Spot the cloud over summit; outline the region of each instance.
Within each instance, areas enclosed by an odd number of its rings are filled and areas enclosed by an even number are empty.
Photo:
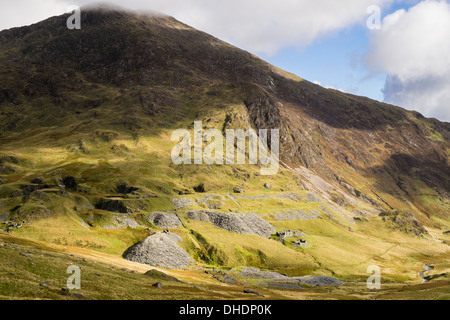
[[[415,109],[427,116],[435,117],[450,122],[450,0],[317,0],[141,0],[109,0],[108,2],[133,10],[154,10],[173,16],[181,21],[251,52],[268,57],[276,55],[286,48],[294,48],[303,49],[323,38],[360,23],[364,29],[368,17],[367,8],[373,5],[379,5],[384,13],[394,3],[405,7],[383,18],[381,30],[370,30],[370,44],[364,59],[364,71],[368,66],[376,73],[386,74],[386,81],[384,87],[384,101],[411,109]],[[50,16],[62,14],[72,3],[81,6],[98,2],[90,0],[16,0],[3,2],[0,14],[0,30],[35,23]],[[363,47],[359,52],[364,51],[368,40],[364,33]],[[335,53],[330,44],[330,51],[326,53],[331,59]],[[375,90],[379,92],[382,82],[377,82]],[[321,81],[325,83],[333,74],[325,76]],[[312,61],[311,63],[326,63],[326,61]],[[408,9],[409,5],[420,2]],[[355,72],[354,68],[348,71]]]
[[[356,23],[363,23],[367,17],[367,8],[372,5],[381,5],[390,4],[392,0],[319,0],[313,1],[305,0],[173,0],[111,0],[107,2],[136,10],[155,10],[172,16],[196,28],[207,32],[236,45],[256,53],[270,55],[287,46],[302,48],[310,44],[319,37],[342,29]],[[99,1],[83,0],[74,1],[66,0],[17,0],[2,5],[2,13],[0,13],[0,29],[36,22],[50,16],[63,13],[69,5],[76,4],[81,6]],[[17,13],[11,16],[11,12]]]

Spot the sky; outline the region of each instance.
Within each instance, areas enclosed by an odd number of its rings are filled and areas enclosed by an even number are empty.
[[[134,10],[152,10],[170,15],[185,23],[248,51],[275,65],[325,87],[364,96],[418,111],[428,117],[450,122],[450,0],[226,0],[111,0],[107,2]],[[99,1],[81,0],[19,0],[11,1],[1,0],[0,30],[32,24],[54,15],[61,15],[72,5],[81,6]]]

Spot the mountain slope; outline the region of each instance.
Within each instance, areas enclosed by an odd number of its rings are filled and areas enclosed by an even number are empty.
[[[121,9],[82,9],[82,30],[68,30],[65,26],[68,15],[53,17],[34,25],[0,32],[0,123],[3,129],[0,133],[0,215],[5,229],[17,235],[57,244],[82,247],[120,255],[130,246],[166,226],[149,219],[149,214],[161,211],[175,213],[182,224],[170,230],[181,236],[181,245],[190,253],[196,264],[232,267],[247,265],[281,271],[294,275],[316,274],[337,276],[344,279],[364,278],[368,264],[385,266],[390,280],[412,281],[422,268],[423,260],[430,259],[445,273],[449,265],[440,263],[448,258],[448,234],[444,234],[450,227],[449,185],[450,125],[397,107],[318,86],[270,65],[254,56],[164,15],[139,15]],[[193,128],[193,122],[202,120],[204,129],[280,129],[280,155],[282,167],[276,176],[260,176],[259,166],[173,165],[169,154],[175,143],[169,139],[176,128]],[[210,210],[217,212],[255,213],[273,225],[278,232],[293,230],[305,233],[309,247],[295,247],[296,237],[266,239],[250,234],[233,232],[234,228],[192,218],[191,210]]]

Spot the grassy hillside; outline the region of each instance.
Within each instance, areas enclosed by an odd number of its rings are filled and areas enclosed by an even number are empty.
[[[124,250],[154,233],[165,231],[147,218],[154,212],[175,213],[182,225],[170,230],[183,238],[179,244],[193,257],[193,264],[185,271],[165,271],[185,279],[187,284],[167,284],[164,299],[203,298],[207,289],[218,299],[249,298],[239,285],[226,285],[204,273],[204,269],[215,267],[238,277],[232,270],[245,266],[280,272],[291,277],[310,275],[331,276],[347,282],[345,286],[329,288],[307,288],[303,291],[270,289],[254,283],[260,292],[272,298],[448,298],[450,208],[449,199],[449,125],[390,105],[322,88],[270,65],[250,54],[165,16],[141,16],[122,11],[89,10],[84,13],[83,30],[71,31],[65,28],[65,16],[54,17],[35,25],[0,32],[0,143],[0,237],[14,246],[1,247],[2,263],[0,294],[2,298],[74,298],[59,295],[66,265],[77,260],[70,253],[84,253],[95,261],[81,262],[87,273],[87,290],[80,293],[91,299],[157,299],[162,293],[150,287],[155,278],[119,271],[122,264],[144,273],[149,267],[122,260]],[[281,167],[277,175],[263,176],[258,165],[173,165],[170,155],[176,142],[171,141],[172,132],[180,127],[193,131],[193,121],[202,121],[204,129],[281,129]],[[277,232],[298,231],[308,246],[296,246],[299,236],[282,239],[274,232],[270,239],[220,229],[209,222],[190,219],[186,213],[191,210],[211,210],[215,212],[255,214],[274,226]],[[366,290],[365,282],[369,265],[378,265],[382,271],[383,290],[376,292]],[[431,264],[436,268],[429,273],[430,283],[420,284],[424,264]],[[35,251],[34,267],[25,257],[15,253],[25,250]],[[52,284],[48,289],[33,285],[45,278]],[[136,291],[143,284],[149,291]],[[55,276],[47,269],[55,265]]]

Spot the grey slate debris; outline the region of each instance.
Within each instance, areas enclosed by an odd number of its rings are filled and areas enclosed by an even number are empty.
[[[189,219],[201,221],[210,221],[214,226],[232,232],[243,234],[257,235],[266,238],[270,238],[271,234],[275,232],[276,228],[268,222],[259,216],[255,214],[233,213],[202,210],[187,211],[187,215]]]
[[[125,251],[123,257],[128,260],[153,266],[162,268],[181,269],[187,267],[192,261],[190,255],[181,247],[176,243],[182,239],[178,235],[168,232],[169,233],[164,232],[162,233],[156,233],[137,243]]]
[[[276,272],[268,271],[262,271],[257,268],[250,267],[247,267],[239,269],[242,277],[268,279],[285,283],[303,284],[311,286],[333,286],[342,285],[346,283],[334,277],[328,276],[311,276],[293,277],[289,277]]]

